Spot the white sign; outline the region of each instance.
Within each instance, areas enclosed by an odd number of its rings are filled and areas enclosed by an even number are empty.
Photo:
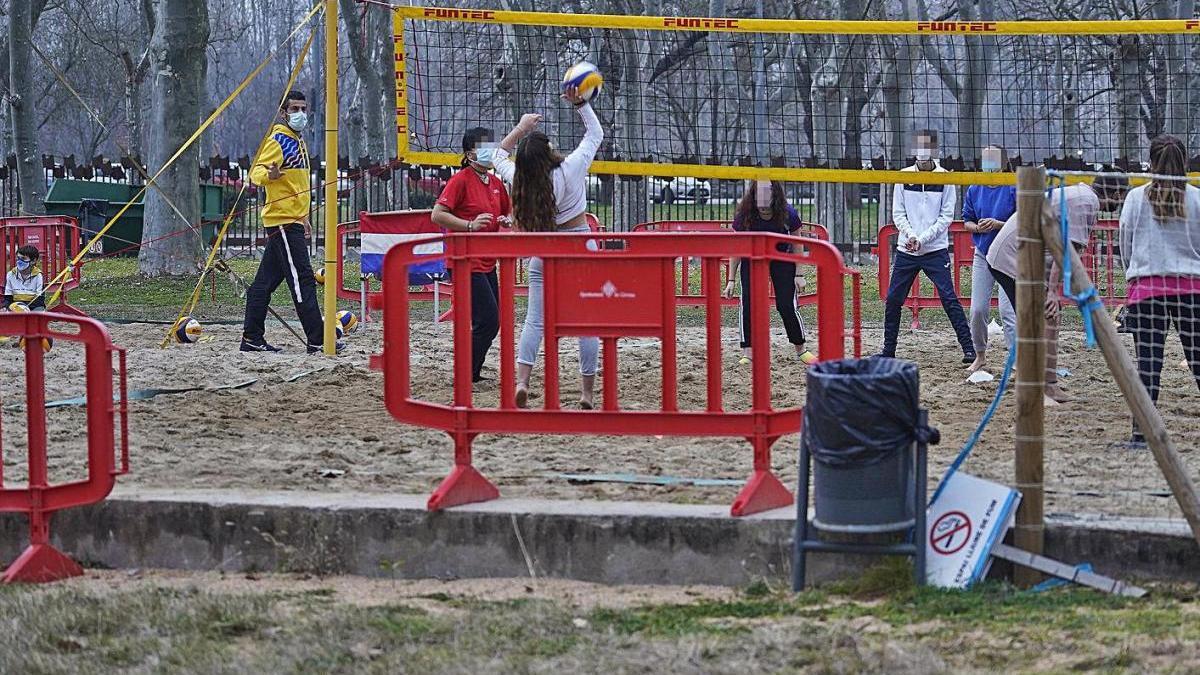
[[[927,519],[928,535],[926,539],[926,578],[928,583],[935,586],[953,588],[967,588],[984,577],[991,563],[991,551],[1013,525],[1020,494],[1009,487],[956,471],[950,478],[935,502],[928,509]]]

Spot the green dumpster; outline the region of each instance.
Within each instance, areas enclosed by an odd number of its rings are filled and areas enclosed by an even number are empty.
[[[81,199],[91,199],[107,201],[106,221],[110,220],[140,192],[141,186],[116,183],[70,179],[57,179],[51,187],[44,202],[47,215],[79,216]],[[141,243],[143,229],[145,195],[128,208],[102,239],[100,250],[103,254],[112,254],[118,251],[124,251],[131,255],[136,254],[137,248],[130,248]],[[211,242],[224,215],[222,211],[222,187],[218,185],[201,184],[201,208],[202,230],[205,246]],[[177,217],[173,220],[182,228]]]

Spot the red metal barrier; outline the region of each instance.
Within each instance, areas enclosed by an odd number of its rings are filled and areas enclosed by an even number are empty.
[[[1115,219],[1100,219],[1091,232],[1088,244],[1080,256],[1097,290],[1098,295],[1106,307],[1115,307],[1125,304],[1127,295],[1123,266],[1120,260],[1118,235],[1119,221]],[[1074,302],[1063,300],[1064,304]]]
[[[777,243],[793,243],[795,238],[764,234],[606,234],[445,236],[443,254],[456,276],[468,273],[473,258],[498,258],[500,267],[499,406],[494,408],[476,407],[472,392],[470,316],[456,316],[453,329],[453,403],[448,405],[421,400],[411,383],[409,288],[389,286],[384,288],[384,353],[371,361],[385,372],[385,405],[396,420],[447,431],[455,444],[455,467],[428,500],[430,510],[497,498],[498,490],[472,466],[472,441],[481,433],[666,435],[743,437],[750,441],[754,456],[752,475],[730,509],[739,516],[791,504],[792,494],[771,472],[770,448],[779,437],[800,431],[801,408],[775,410],[771,404],[769,303],[755,303],[752,308],[752,330],[751,403],[747,411],[725,411],[722,395],[721,301],[718,282],[721,260],[734,256],[748,259],[752,271],[750,293],[766,298],[770,260],[784,260],[815,266],[821,292],[817,307],[818,352],[823,359],[842,358],[846,339],[842,257],[836,248],[825,242],[807,241],[793,253],[778,252]],[[515,404],[515,260],[530,256],[543,258],[545,287],[545,393],[543,409],[518,409]],[[704,409],[680,410],[678,395],[676,323],[680,303],[675,292],[678,273],[676,258],[682,255],[698,258],[706,281],[706,404]],[[603,404],[595,411],[564,410],[560,403],[558,339],[573,336],[599,336],[603,347]],[[622,410],[619,398],[617,339],[633,336],[661,339],[662,404],[660,411]],[[385,260],[385,275],[402,275],[407,265],[427,257],[414,255],[414,246],[427,241],[392,246]],[[470,307],[470,284],[454,286],[454,304]]]
[[[49,544],[49,518],[56,511],[103,501],[112,490],[116,476],[128,473],[128,437],[124,350],[114,346],[103,324],[91,319],[53,313],[5,313],[0,313],[0,335],[25,338],[25,403],[27,424],[28,480],[24,488],[5,487],[0,474],[0,512],[27,513],[30,521],[30,546],[5,571],[2,582],[47,582],[83,573],[79,565]],[[88,476],[87,480],[51,485],[48,472],[46,404],[43,342],[44,338],[82,344],[84,351]],[[114,399],[113,354],[118,356],[119,391]],[[119,423],[121,466],[116,465],[114,438]]]
[[[1125,303],[1124,273],[1118,274],[1120,267],[1117,233],[1118,220],[1099,220],[1091,232],[1090,241],[1081,256],[1105,306],[1117,306]],[[971,278],[975,248],[972,237],[961,221],[954,221],[949,230],[952,274],[955,291],[964,307],[970,307],[970,293],[964,289],[963,280]],[[879,297],[885,302],[890,281],[891,263],[896,250],[898,229],[890,223],[880,229],[877,249],[878,261]],[[919,314],[922,309],[940,307],[940,299],[935,289],[922,275],[918,275],[904,304],[912,313],[912,329],[920,328]],[[993,295],[990,306],[996,307],[999,299]]]
[[[39,266],[47,286],[45,294],[47,302],[56,290],[49,283],[68,267],[80,250],[81,234],[75,218],[61,216],[37,216],[0,218],[0,235],[4,239],[1,250],[3,270],[0,274],[0,288],[3,287],[3,275],[15,265],[17,248],[24,245],[35,245],[40,253]],[[76,266],[61,284],[62,291],[58,305],[52,308],[56,312],[79,316],[87,316],[85,312],[69,305],[66,292],[79,286],[80,280],[80,269]]]
[[[674,232],[679,233],[720,232],[733,233],[729,221],[717,220],[668,220],[645,223],[634,226],[632,232]],[[677,290],[680,304],[689,305],[703,305],[706,291],[703,287],[704,279],[701,277],[701,287],[698,292],[694,289],[690,274],[683,274],[681,270],[688,270],[692,262],[686,255],[679,259],[681,273],[679,286]],[[822,225],[814,223],[802,223],[800,236],[829,242],[828,230]],[[818,295],[816,290],[797,289],[796,306],[816,305]],[[732,264],[728,258],[722,262],[721,288],[732,278]],[[739,302],[738,298],[722,298],[722,304],[730,306],[738,306]],[[843,272],[856,278],[856,284],[859,273],[848,268]],[[774,288],[768,285],[768,296],[774,299]]]
[[[344,269],[345,251],[352,241],[361,236],[358,221],[338,224],[338,247],[336,253],[336,265],[335,280],[338,298],[359,301],[363,304],[362,312],[364,321],[370,321],[369,311],[382,292],[382,281],[378,280],[380,289],[372,289],[372,277],[360,277],[360,288],[346,288]],[[430,222],[431,210],[394,211],[387,214],[390,218],[412,219],[426,223]],[[523,262],[517,264],[517,294],[523,296],[527,294],[527,277]],[[410,290],[411,297],[416,300],[431,301],[435,300],[435,290],[424,287],[415,287],[420,290]],[[604,232],[605,228],[593,213],[585,213],[585,220],[593,232]],[[443,298],[447,301],[451,301],[452,295],[449,291],[453,283],[449,280],[440,284],[436,295],[439,300]],[[449,309],[439,317],[439,321],[446,321],[452,318],[452,309]]]

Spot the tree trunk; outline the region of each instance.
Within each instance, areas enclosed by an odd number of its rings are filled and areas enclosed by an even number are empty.
[[[1161,38],[1166,41],[1167,71],[1169,79],[1168,100],[1164,117],[1166,132],[1176,136],[1186,143],[1196,134],[1197,120],[1196,104],[1198,98],[1191,85],[1195,84],[1197,70],[1189,52],[1189,46],[1195,42],[1189,35],[1168,35]],[[1195,0],[1180,0],[1175,10],[1177,19],[1192,19],[1195,13]],[[1196,146],[1188,145],[1194,151]]]
[[[209,35],[209,19],[205,0],[162,0],[155,34],[151,42],[153,82],[153,118],[150,166],[156,173],[191,135],[202,121],[206,103],[207,59],[195,57],[205,53]],[[148,277],[194,272],[202,254],[199,238],[192,234],[184,234],[148,243],[186,227],[165,201],[165,194],[195,228],[200,222],[199,175],[200,149],[194,144],[156,180],[160,189],[147,192],[142,247],[139,252],[139,271]]]
[[[141,89],[149,64],[149,52],[143,55],[138,64],[134,64],[128,50],[120,54],[125,71],[124,103],[125,119],[128,136],[126,149],[130,157],[134,158],[140,163],[144,162],[143,145],[143,125],[141,99]]]
[[[813,117],[813,145],[819,165],[836,166],[843,152],[842,141],[842,106],[840,84],[841,78],[839,56],[845,48],[840,36],[833,36],[831,40],[825,61],[814,75],[812,87]],[[816,198],[816,220],[827,228],[833,241],[839,243],[847,241],[848,237],[845,207],[845,184],[831,183],[817,183]]]
[[[640,60],[651,56],[638,47],[639,43],[645,44],[645,37],[634,31],[623,31],[628,35],[616,39],[625,41],[620,49],[614,49],[621,73],[619,91],[613,102],[616,113],[618,133],[613,135],[614,151],[618,158],[631,161],[642,161],[646,155],[646,148],[642,137],[644,93],[640,84],[639,70],[648,66]],[[635,225],[649,221],[649,193],[648,180],[642,176],[632,181],[617,177],[614,189],[613,230],[628,231]],[[625,12],[635,15],[640,8],[630,3],[620,3]]]
[[[382,107],[383,96],[380,64],[375,63],[371,57],[377,52],[374,36],[378,29],[377,21],[366,21],[366,33],[362,28],[356,3],[352,0],[340,0],[340,12],[347,34],[346,42],[350,52],[352,64],[361,87],[360,104],[366,131],[365,148],[367,156],[377,161],[383,160],[386,155],[384,138],[385,126]]]
[[[1118,158],[1134,162],[1138,160],[1142,144],[1139,133],[1140,127],[1139,111],[1141,90],[1138,36],[1133,35],[1123,35],[1118,37],[1117,60],[1114,82],[1117,99],[1117,124]]]
[[[9,45],[10,75],[9,97],[13,135],[13,146],[18,162],[17,168],[20,191],[20,210],[30,214],[43,214],[46,186],[37,134],[37,125],[32,71],[30,61],[33,18],[31,0],[12,0],[9,21]]]

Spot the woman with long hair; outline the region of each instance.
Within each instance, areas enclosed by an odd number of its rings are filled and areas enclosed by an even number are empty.
[[[491,129],[476,127],[464,133],[462,169],[445,184],[430,217],[434,223],[448,230],[458,232],[498,232],[501,220],[507,220],[511,209],[510,197],[502,181],[491,173],[494,163],[496,148]],[[484,379],[481,373],[486,356],[499,329],[498,298],[498,283],[495,259],[478,259],[472,263],[471,282],[472,351],[473,382],[478,383]]]
[[[1200,388],[1200,190],[1187,182],[1187,150],[1179,138],[1162,134],[1151,141],[1150,152],[1152,180],[1130,191],[1122,209],[1119,222],[1120,252],[1128,284],[1126,326],[1133,333],[1140,377],[1153,401],[1157,402],[1167,332],[1174,323],[1193,376]],[[1131,445],[1142,446],[1146,441],[1134,423]]]
[[[802,223],[796,211],[787,202],[781,181],[752,181],[736,209],[732,229],[739,232],[763,232],[794,235],[800,230]],[[802,363],[807,365],[817,362],[817,357],[807,349],[803,323],[796,306],[797,279],[803,286],[804,278],[794,262],[772,260],[769,264],[770,281],[774,290],[776,308],[783,322],[787,335]],[[751,296],[750,265],[738,257],[733,263],[733,276],[738,277],[741,283],[740,310],[741,346],[743,350],[742,364],[748,363],[752,357],[751,338]],[[735,283],[731,277],[725,288],[725,296],[732,297]],[[778,244],[778,251],[792,252],[791,244]]]
[[[512,185],[514,228],[523,232],[550,233],[574,233],[590,231],[586,219],[586,175],[603,139],[603,132],[599,121],[589,103],[572,87],[562,97],[575,106],[585,127],[585,134],[575,150],[565,157],[559,153],[544,133],[535,129],[542,118],[536,114],[525,114],[516,126],[501,142],[497,151],[496,173]],[[527,406],[529,381],[543,338],[543,293],[542,260],[533,256],[528,267],[528,300],[526,317],[519,344],[517,363],[516,403],[520,407]],[[594,388],[600,339],[582,336],[579,340],[581,384],[580,407],[588,411],[594,407]]]

